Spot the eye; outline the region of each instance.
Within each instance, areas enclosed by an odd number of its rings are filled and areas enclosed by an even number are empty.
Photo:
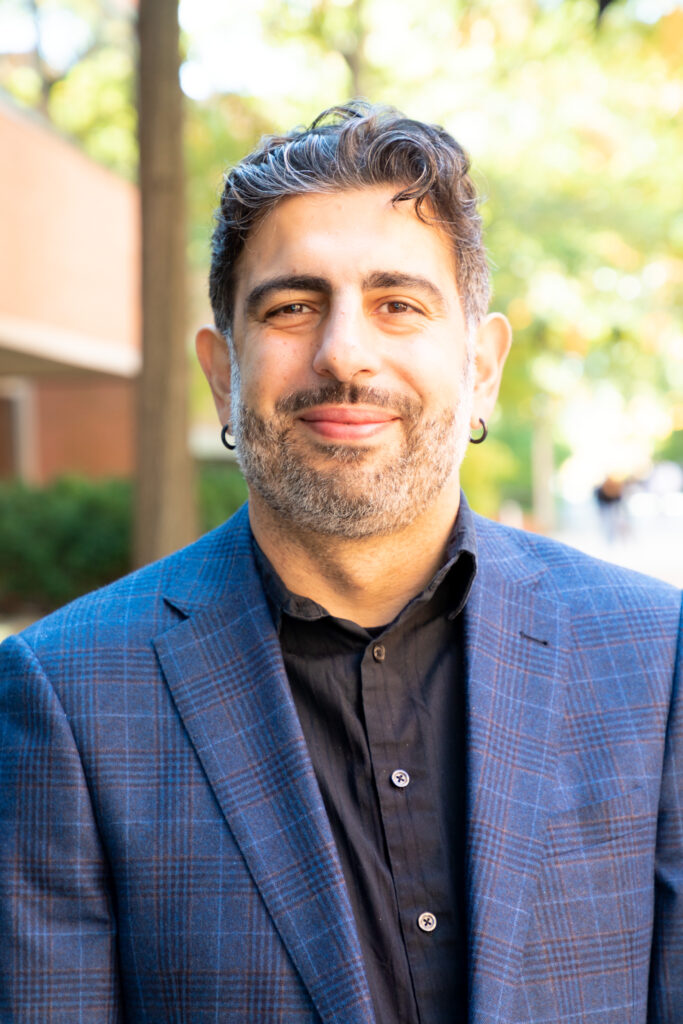
[[[299,302],[292,302],[276,308],[268,312],[265,318],[267,319],[279,316],[299,316],[306,313],[311,312],[311,307],[305,303]]]
[[[387,300],[380,305],[378,311],[382,313],[387,313],[393,315],[408,313],[420,313],[421,310],[406,301],[400,300]]]

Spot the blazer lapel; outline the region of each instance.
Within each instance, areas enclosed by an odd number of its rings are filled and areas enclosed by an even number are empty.
[[[551,597],[542,597],[542,574],[518,582],[508,563],[504,577],[498,567],[503,553],[490,542],[480,545],[481,565],[467,606],[465,620],[468,673],[468,773],[469,813],[468,892],[471,1024],[482,1024],[504,1019],[518,976],[532,907],[546,815],[550,805],[562,712],[566,617],[566,607]]]
[[[187,618],[153,641],[180,715],[229,826],[277,928],[324,1023],[372,1024],[374,1020],[360,947],[336,849],[286,679],[278,642],[248,546],[249,555],[236,559],[226,583],[223,600],[192,611]]]

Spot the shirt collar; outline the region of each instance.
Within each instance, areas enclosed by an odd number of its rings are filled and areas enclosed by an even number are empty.
[[[447,544],[445,560],[425,589],[411,600],[396,618],[402,617],[407,610],[430,601],[446,580],[454,579],[448,617],[453,620],[460,612],[466,603],[477,569],[477,550],[474,518],[464,495],[461,491],[459,509]],[[290,591],[283,582],[255,539],[252,533],[252,542],[255,562],[263,584],[276,628],[279,632],[283,613],[295,618],[311,620],[319,619],[330,615],[326,608],[309,598]]]

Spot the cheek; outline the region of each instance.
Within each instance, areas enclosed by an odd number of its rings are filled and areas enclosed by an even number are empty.
[[[309,382],[311,361],[306,358],[303,344],[291,338],[270,339],[266,342],[262,339],[246,339],[242,362],[242,394],[255,404],[271,404],[285,393],[303,387]]]
[[[423,405],[437,407],[453,406],[461,396],[463,388],[465,353],[452,344],[431,345],[424,339],[418,339],[411,346],[403,365],[403,376],[415,392],[420,395]]]

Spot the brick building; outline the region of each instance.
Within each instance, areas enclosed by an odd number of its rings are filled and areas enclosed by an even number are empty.
[[[18,110],[11,100],[0,98],[0,478],[18,477],[39,485],[67,471],[95,476],[131,475],[134,461],[135,380],[140,364],[140,327],[139,272],[140,255],[139,200],[137,188],[92,161],[33,114]]]

